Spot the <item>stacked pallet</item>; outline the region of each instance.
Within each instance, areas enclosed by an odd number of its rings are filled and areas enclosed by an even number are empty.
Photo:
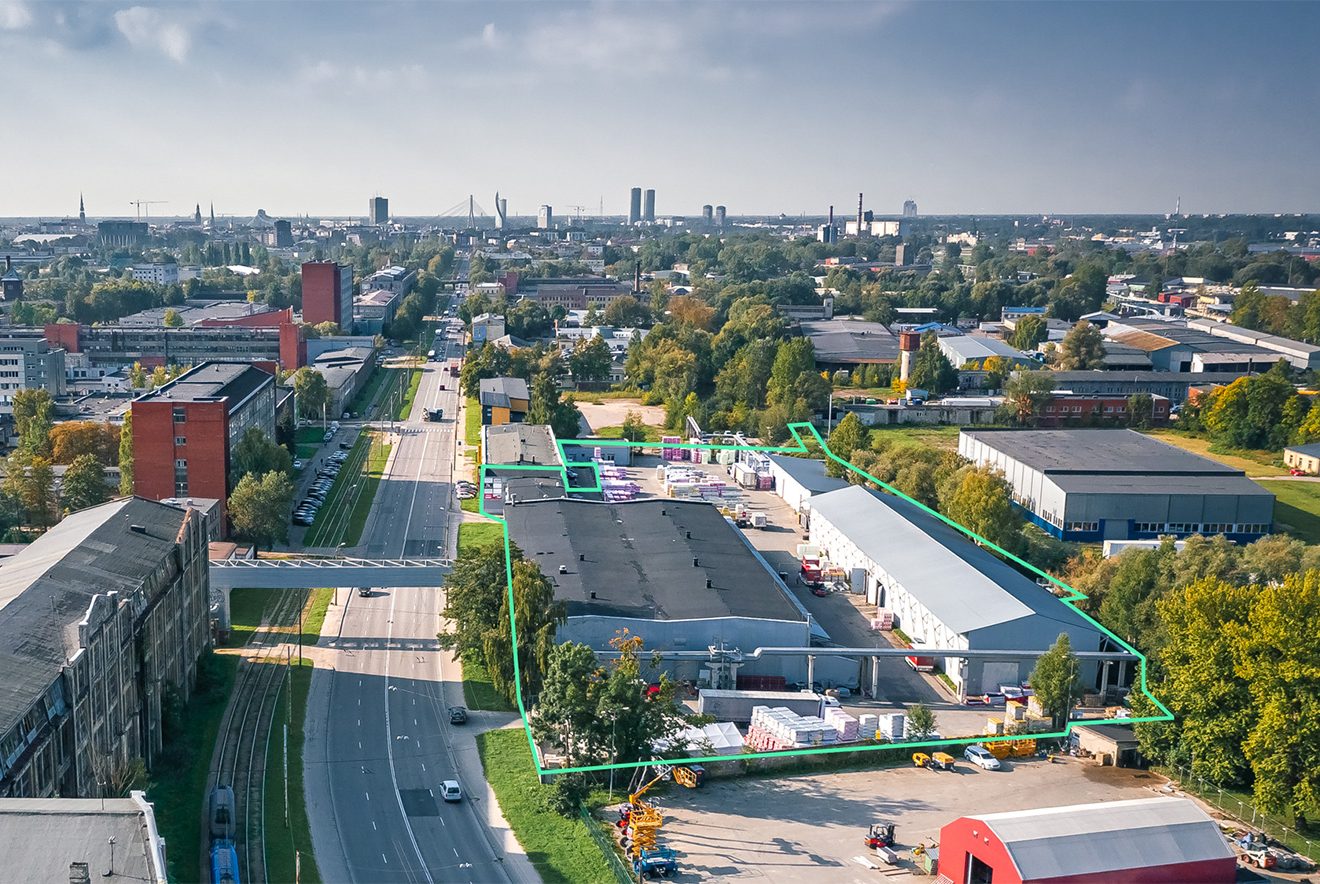
[[[871,714],[861,714],[858,719],[858,739],[862,741],[867,741],[874,740],[877,735],[879,727],[879,720],[877,715]]]
[[[831,707],[825,710],[824,722],[835,730],[837,742],[856,742],[859,737],[859,722],[857,718],[845,712],[838,707]]]

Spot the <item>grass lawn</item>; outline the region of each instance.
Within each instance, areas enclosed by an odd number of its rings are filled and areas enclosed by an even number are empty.
[[[876,428],[871,431],[871,439],[885,438],[891,440],[892,444],[903,446],[922,446],[945,450],[956,451],[960,429],[956,426],[900,425],[898,426]]]
[[[594,431],[595,435],[601,438],[610,439],[619,439],[623,438],[623,425],[598,428]],[[661,442],[662,429],[649,425],[644,425],[645,435],[641,441],[648,442]]]
[[[231,630],[226,647],[240,647],[246,644],[251,634],[260,623],[262,614],[270,602],[276,598],[276,594],[267,589],[241,588],[232,590],[230,596]]]
[[[462,662],[464,699],[467,706],[472,709],[506,712],[515,711],[516,707],[511,704],[493,688],[488,672],[481,662],[464,660]]]
[[[487,732],[477,737],[478,747],[486,777],[495,792],[503,814],[543,880],[549,884],[561,882],[615,884],[616,879],[605,857],[580,818],[568,819],[547,808],[544,796],[552,787],[539,784],[524,731],[519,728]]]
[[[146,788],[147,798],[154,804],[157,824],[169,847],[167,855],[170,881],[195,882],[200,879],[201,863],[200,830],[203,804],[211,759],[221,722],[237,672],[239,658],[235,655],[208,655],[200,664],[197,690],[184,708],[179,732],[166,735],[166,757],[159,760]]]
[[[266,833],[266,858],[269,881],[295,881],[295,852],[301,852],[300,881],[312,884],[321,880],[312,851],[310,828],[304,799],[302,759],[305,715],[313,665],[310,660],[304,659],[300,665],[296,663],[291,669],[292,717],[286,697],[282,693],[277,715],[271,730],[265,772],[267,784],[265,795]],[[288,762],[288,825],[285,824],[286,811],[284,786],[285,744],[284,727],[288,724],[287,758]]]
[[[480,500],[479,496],[460,500],[460,506],[463,511],[473,513],[480,513]]]
[[[493,522],[469,522],[460,524],[458,538],[458,552],[460,556],[468,549],[483,546],[492,543],[504,543],[503,525]]]
[[[314,448],[323,444],[324,431],[318,426],[309,426],[311,425],[296,429],[295,436],[295,443],[301,445],[310,445]]]
[[[411,412],[423,373],[421,370],[414,370],[408,383],[408,387],[405,393],[397,415],[397,420],[405,420]]]
[[[334,595],[334,590],[329,588],[319,588],[311,591],[311,599],[310,606],[305,609],[302,624],[302,641],[304,645],[314,645],[319,639],[327,612]]]
[[[377,366],[374,370],[366,385],[358,393],[350,403],[348,410],[360,416],[365,417],[365,411],[374,401],[383,384],[394,375],[395,370]]]
[[[621,399],[640,399],[642,393],[637,390],[614,390],[610,391],[573,391],[572,394],[575,401],[586,402],[597,402]]]
[[[1243,471],[1250,477],[1288,475],[1287,470],[1281,467],[1281,453],[1267,450],[1235,449],[1223,449],[1212,445],[1208,439],[1191,436],[1169,429],[1156,429],[1147,432],[1151,436],[1194,453]]]
[[[1280,480],[1261,483],[1262,487],[1276,496],[1275,520],[1279,527],[1309,544],[1320,544],[1320,483]]]
[[[309,461],[315,457],[320,445],[302,444],[297,444],[295,454],[296,457],[305,461]],[[318,442],[321,437],[318,435]]]
[[[382,479],[391,448],[390,444],[382,442],[371,446],[366,465],[366,471],[361,491],[353,505],[345,532],[339,540],[351,546],[357,545],[360,541],[374,498]]]
[[[474,397],[467,397],[465,404],[465,444],[476,448],[480,444],[481,412],[479,401]]]
[[[341,510],[352,502],[352,486],[362,479],[371,449],[372,433],[360,433],[334,482],[323,506],[318,510],[315,520],[304,536],[304,546],[332,546],[343,540],[349,521]],[[370,490],[374,496],[374,484]]]

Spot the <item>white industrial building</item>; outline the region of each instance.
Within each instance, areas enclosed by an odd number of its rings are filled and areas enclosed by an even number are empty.
[[[170,285],[179,283],[179,271],[177,263],[161,263],[138,264],[131,266],[131,272],[134,280],[163,285]]]
[[[979,429],[960,432],[959,453],[970,461],[1000,471],[1011,486],[1015,502],[1026,511],[1030,520],[1051,534],[1065,540],[1094,541],[1222,534],[1238,542],[1249,542],[1271,532],[1275,496],[1247,478],[1243,472],[1128,429],[1076,429],[1042,430]]]
[[[955,368],[961,368],[966,363],[973,360],[982,361],[994,355],[1006,360],[1011,364],[1024,363],[1029,361],[1023,352],[995,338],[965,335],[940,336],[938,342],[941,350]]]
[[[812,497],[809,536],[832,565],[851,572],[855,589],[864,588],[868,602],[895,613],[897,624],[917,645],[962,650],[1046,650],[1065,632],[1075,651],[1117,650],[1096,626],[1034,581],[939,520],[902,499],[858,485]],[[1035,656],[1015,660],[965,660],[953,657],[943,659],[943,669],[963,695],[974,695],[1027,681],[1035,665]],[[1083,682],[1097,688],[1130,683],[1130,663],[1117,663],[1103,667],[1083,661]]]
[[[826,463],[821,460],[793,457],[785,455],[773,454],[766,456],[770,463],[770,472],[774,479],[774,490],[799,516],[809,511],[811,498],[816,495],[845,488],[849,484],[845,479],[829,476],[826,471]]]

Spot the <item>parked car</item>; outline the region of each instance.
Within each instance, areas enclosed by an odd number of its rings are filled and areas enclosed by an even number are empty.
[[[293,470],[299,471],[303,469],[305,465],[301,459],[294,459],[292,464]]]
[[[460,785],[457,780],[444,780],[441,786],[442,799],[447,802],[456,802],[462,800],[462,794]]]
[[[964,752],[964,757],[969,761],[985,770],[998,770],[1002,767],[1000,761],[982,745],[973,745],[967,747]]]

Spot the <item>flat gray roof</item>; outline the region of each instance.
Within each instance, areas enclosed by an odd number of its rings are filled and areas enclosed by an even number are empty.
[[[1245,475],[1240,471],[1130,429],[1057,429],[1051,430],[963,429],[962,434],[1011,457],[1020,463],[1044,473],[1205,475],[1224,476]]]
[[[479,389],[479,400],[482,405],[504,407],[509,407],[512,399],[530,400],[527,382],[521,378],[511,377],[497,377],[480,380]]]
[[[83,619],[94,595],[115,591],[131,592],[156,570],[163,558],[172,550],[185,514],[182,509],[139,498],[125,498],[70,514],[18,554],[0,562],[0,685],[0,733],[4,733],[51,687],[68,659],[78,650],[78,623]],[[132,524],[144,527],[147,533],[131,531]]]
[[[825,462],[817,459],[801,458],[778,454],[766,455],[775,466],[781,469],[812,494],[824,493],[846,487],[850,484],[844,479],[827,475]]]
[[[485,463],[497,465],[513,464],[522,465],[558,465],[560,461],[552,432],[547,425],[517,423],[484,427],[486,442],[482,452]]]
[[[0,854],[4,859],[4,879],[11,881],[36,882],[69,882],[71,863],[86,862],[92,881],[111,880],[142,882],[165,882],[166,870],[158,866],[159,856],[153,856],[144,810],[131,798],[83,799],[55,798],[0,798]],[[114,878],[102,878],[110,859],[110,837],[114,838]],[[157,840],[156,849],[164,848]]]
[[[597,615],[644,619],[669,620],[741,617],[801,622],[804,616],[785,596],[786,589],[736,528],[709,503],[666,499],[614,503],[569,499],[518,502],[504,507],[510,538],[555,586],[555,597],[566,602],[570,616]]]
[[[1274,495],[1244,475],[1230,473],[1213,475],[1179,474],[1171,476],[1157,474],[1129,473],[1072,474],[1051,472],[1049,478],[1061,491],[1072,494],[1146,495],[1152,496],[1173,495],[1196,495],[1206,497],[1226,496],[1237,497],[1268,497],[1273,499]]]
[[[1029,617],[1038,617],[1072,627],[1094,628],[1076,611],[1005,562],[980,547],[954,529],[898,497],[861,486],[852,486],[812,498],[813,517],[823,518],[838,529],[953,632],[960,634]],[[1061,630],[1039,630],[1043,641],[1051,644]]]
[[[274,384],[274,376],[248,363],[209,361],[201,364],[161,387],[138,397],[137,401],[165,400],[183,402],[229,400],[229,413],[233,413],[254,393],[267,383]]]
[[[848,318],[800,320],[801,333],[812,342],[817,363],[868,363],[897,361],[899,354],[897,337],[881,323]]]

